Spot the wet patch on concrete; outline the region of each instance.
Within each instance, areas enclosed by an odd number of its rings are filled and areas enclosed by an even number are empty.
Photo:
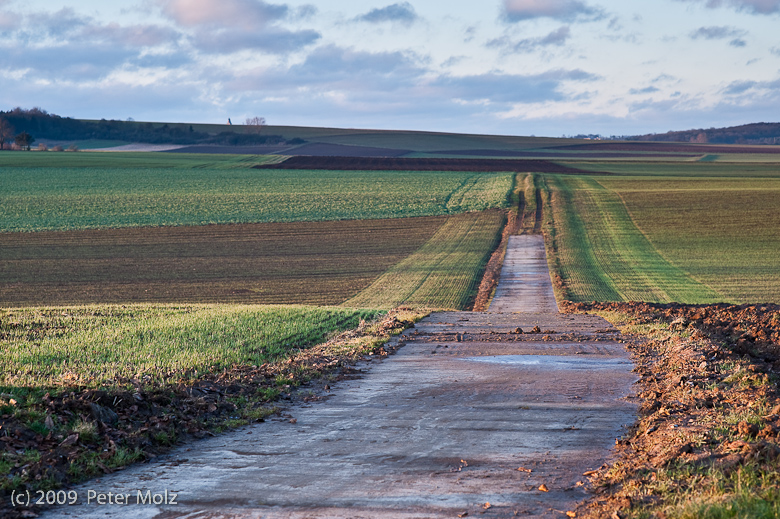
[[[629,360],[617,358],[605,357],[596,359],[590,358],[588,359],[574,358],[566,356],[548,355],[532,355],[525,354],[521,355],[509,355],[477,357],[470,357],[463,360],[469,361],[494,363],[502,365],[536,366],[545,367],[561,370],[561,369],[578,370],[610,370],[616,367],[633,366]]]

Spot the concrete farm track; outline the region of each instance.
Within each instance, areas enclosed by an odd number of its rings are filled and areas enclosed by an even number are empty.
[[[287,416],[179,448],[153,463],[136,466],[75,488],[83,503],[89,490],[136,495],[177,493],[177,505],[80,505],[52,510],[43,517],[202,518],[448,518],[464,515],[486,517],[562,517],[586,497],[583,473],[606,462],[615,439],[634,418],[634,406],[626,399],[636,378],[616,330],[596,315],[561,315],[554,304],[541,236],[518,236],[511,239],[500,289],[488,312],[437,312],[408,330],[391,345],[397,352],[384,360],[367,363],[363,377],[337,384],[325,402],[291,408]]]

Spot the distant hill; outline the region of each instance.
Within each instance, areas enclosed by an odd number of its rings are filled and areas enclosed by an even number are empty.
[[[452,156],[499,157],[546,156],[541,150],[594,141],[544,137],[504,135],[466,134],[424,131],[266,125],[259,128],[244,124],[189,123],[75,119],[51,114],[39,108],[28,109],[17,108],[4,112],[0,110],[0,118],[8,121],[16,134],[26,130],[38,142],[49,141],[61,145],[78,141],[78,148],[104,148],[131,143],[184,145],[178,152],[195,152],[260,154],[273,153],[325,156],[395,156],[413,154]]]
[[[628,140],[645,141],[680,142],[726,144],[780,144],[780,123],[766,123],[762,122],[723,128],[695,129],[683,131],[672,131],[661,134],[655,134],[627,137]]]
[[[15,132],[27,132],[37,139],[66,140],[111,140],[158,144],[185,144],[244,145],[301,144],[306,141],[299,139],[287,140],[279,135],[272,135],[259,126],[243,125],[227,126],[222,124],[216,132],[203,131],[200,125],[174,124],[110,120],[89,121],[69,118],[51,114],[39,108],[27,109],[16,108],[7,112],[0,111],[0,118],[4,119],[13,127]]]

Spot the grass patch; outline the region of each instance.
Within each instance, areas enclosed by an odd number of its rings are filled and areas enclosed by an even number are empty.
[[[625,179],[600,178],[599,183],[619,196],[639,229],[665,259],[715,291],[717,300],[742,303],[780,301],[780,235],[776,231],[780,226],[780,179],[760,178],[692,178],[671,177],[663,179],[647,178]],[[707,302],[713,299],[703,297],[686,302]]]
[[[505,219],[504,211],[486,211],[477,213],[469,213],[451,217],[422,247],[386,272],[367,288],[341,305],[346,307],[391,308],[402,304],[414,307],[463,309],[473,302],[486,264],[493,249],[497,246]]]
[[[570,161],[568,165],[588,171],[613,173],[621,176],[654,177],[679,177],[694,178],[698,177],[707,178],[715,177],[728,178],[780,178],[780,170],[776,167],[780,160],[780,156],[776,155],[768,156],[773,163],[760,162],[760,157],[752,154],[739,155],[740,162],[608,162],[593,161],[589,162]],[[734,155],[729,157],[738,157]]]
[[[293,306],[188,305],[156,306],[152,305],[116,306],[101,306],[13,309],[0,312],[0,361],[4,367],[0,380],[0,390],[20,398],[38,388],[53,388],[69,385],[96,387],[131,379],[159,383],[172,380],[184,380],[222,371],[234,365],[259,365],[286,357],[292,353],[323,341],[329,334],[356,327],[361,320],[375,318],[379,312],[338,308]]]
[[[674,165],[677,177],[671,176],[671,170],[644,165],[642,173],[656,172],[659,176],[633,176],[629,165],[625,176],[592,176],[541,175],[541,181],[546,185],[545,230],[551,267],[558,280],[559,298],[575,301],[631,301],[699,303],[731,302],[740,303],[780,301],[780,237],[774,230],[780,226],[780,179],[764,177],[761,171],[754,177],[739,178],[740,174],[751,175],[753,171],[741,171],[732,165],[732,178],[725,178],[725,170],[715,177],[679,176],[691,173],[688,165]]]
[[[45,490],[105,474],[130,463],[154,457],[187,438],[199,438],[260,420],[279,411],[268,403],[281,398],[310,402],[321,397],[305,384],[320,378],[331,383],[344,377],[356,359],[388,355],[384,345],[390,338],[426,314],[406,309],[396,309],[381,318],[382,312],[339,308],[214,306],[180,307],[138,307],[114,307],[26,309],[2,316],[2,323],[15,322],[21,326],[3,328],[3,351],[10,345],[24,345],[33,350],[48,348],[57,356],[56,343],[79,339],[81,331],[100,333],[128,356],[125,372],[109,378],[95,369],[112,371],[98,341],[80,344],[91,363],[71,364],[70,372],[81,376],[41,377],[28,381],[29,373],[13,372],[20,367],[3,359],[6,369],[0,400],[0,427],[3,431],[5,452],[0,453],[0,516],[10,511],[10,491]],[[165,363],[170,352],[165,336],[174,334],[188,369],[182,370],[182,358]],[[153,373],[148,370],[139,341],[154,347],[160,358]],[[219,352],[226,362],[214,365],[212,357],[201,363],[193,352],[203,348]],[[129,332],[137,341],[115,341]]]

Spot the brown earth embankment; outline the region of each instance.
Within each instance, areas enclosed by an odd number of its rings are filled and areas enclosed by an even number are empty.
[[[616,460],[589,475],[597,496],[577,512],[584,517],[698,517],[709,509],[707,517],[720,517],[715,510],[724,510],[724,516],[747,517],[763,516],[760,510],[778,510],[777,489],[780,464],[780,394],[777,381],[780,368],[780,305],[689,305],[628,303],[566,303],[561,306],[569,312],[605,312],[608,318],[623,322],[623,332],[636,330],[627,344],[640,379],[637,394],[640,403],[639,420],[616,445]],[[741,509],[741,515],[729,515]]]

